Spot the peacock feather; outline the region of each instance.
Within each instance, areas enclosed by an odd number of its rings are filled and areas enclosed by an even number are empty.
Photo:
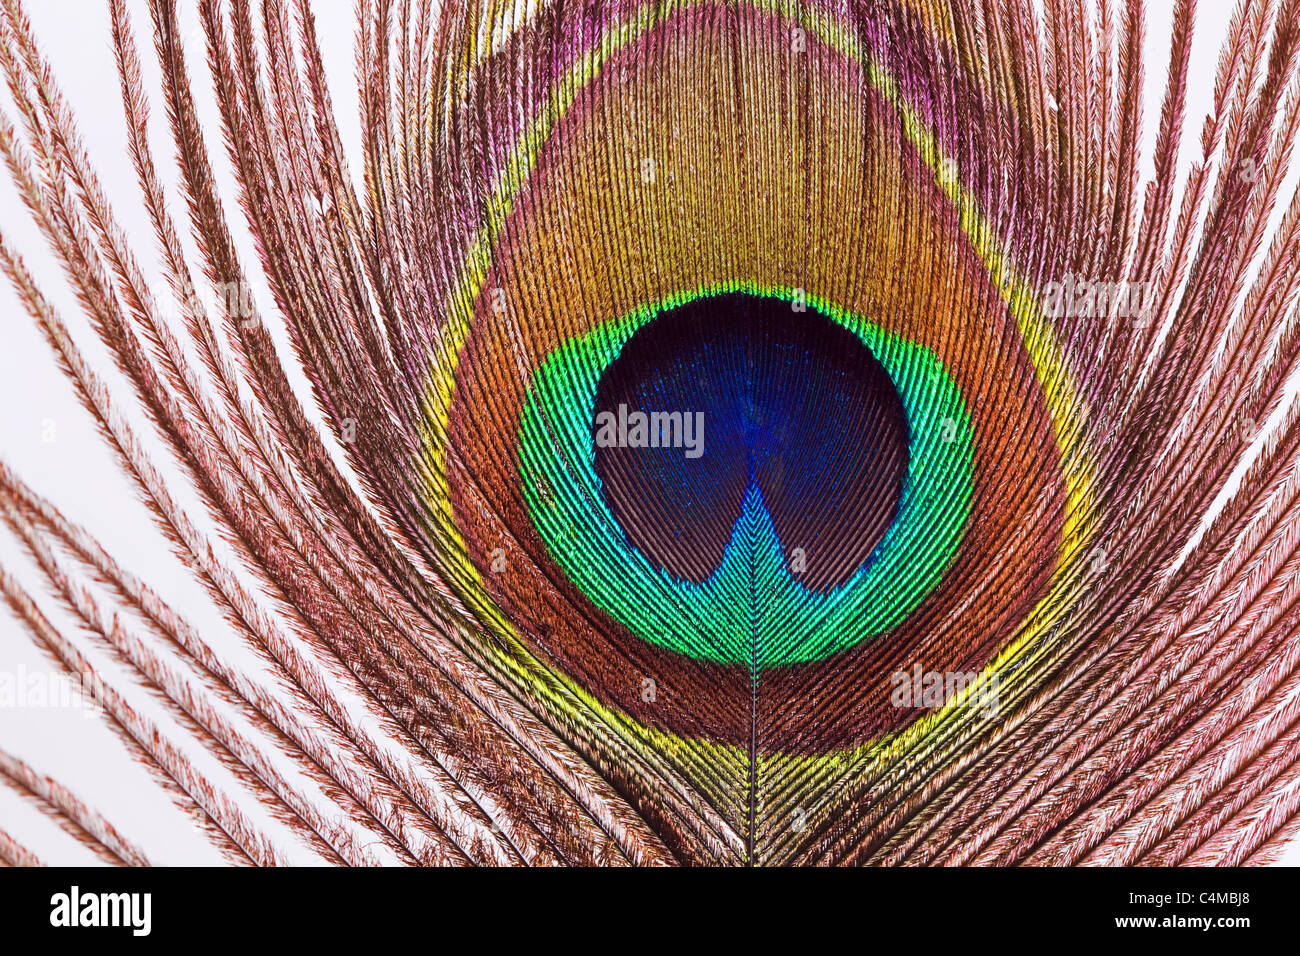
[[[1228,26],[1203,123],[1187,115],[1196,3],[1176,2],[1163,105],[1153,127],[1142,118],[1145,14],[1141,0],[537,0],[359,0],[356,29],[361,169],[349,163],[309,0],[199,0],[205,62],[195,64],[174,2],[107,0],[137,195],[108,195],[19,0],[0,0],[0,60],[11,103],[0,122],[0,154],[63,275],[34,274],[4,226],[0,265],[164,532],[225,616],[230,634],[210,635],[23,480],[21,462],[0,462],[0,511],[41,577],[37,588],[0,567],[0,587],[37,645],[89,690],[125,748],[229,860],[258,863],[1239,864],[1271,861],[1300,828],[1300,419],[1291,384],[1300,357],[1300,196],[1287,168],[1300,126],[1300,2],[1243,0]],[[151,863],[151,844],[15,753],[0,749],[0,778],[111,862]],[[38,862],[42,848],[0,826],[0,860]],[[47,290],[71,290],[98,342],[68,323]],[[127,235],[119,212],[142,204],[153,235]],[[141,80],[146,57],[156,58],[160,96]],[[149,133],[159,124],[171,135],[166,158]],[[156,246],[161,280],[139,263]],[[267,287],[266,302],[223,292]]]

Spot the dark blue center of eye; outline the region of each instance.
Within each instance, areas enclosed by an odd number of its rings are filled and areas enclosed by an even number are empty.
[[[769,511],[788,562],[806,588],[826,591],[844,582],[865,563],[896,516],[908,463],[908,428],[902,402],[886,370],[857,336],[810,306],[800,312],[784,299],[736,293],[696,299],[661,314],[634,333],[599,381],[592,427],[596,468],[607,504],[633,545],[660,568],[682,579],[702,583],[718,567],[749,488],[756,487]]]

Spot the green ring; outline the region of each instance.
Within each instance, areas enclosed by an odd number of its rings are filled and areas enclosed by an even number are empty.
[[[848,581],[825,595],[806,590],[789,571],[773,524],[756,488],[750,491],[718,569],[702,585],[678,579],[654,566],[630,543],[604,501],[590,432],[599,378],[634,332],[662,312],[699,297],[738,291],[796,301],[796,293],[738,284],[676,295],[603,324],[552,351],[536,370],[526,398],[519,425],[521,482],[528,513],[552,558],[592,603],[645,641],[700,660],[765,668],[818,661],[899,625],[935,585],[955,554],[968,516],[973,486],[973,432],[960,391],[939,360],[928,348],[906,341],[853,314],[807,299],[807,304],[856,334],[879,360],[897,387],[908,420],[910,460],[897,516],[868,562]],[[772,596],[754,603],[752,594]]]

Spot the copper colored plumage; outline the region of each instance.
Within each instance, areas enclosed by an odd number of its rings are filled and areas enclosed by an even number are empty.
[[[137,195],[108,195],[19,0],[0,0],[0,61],[14,110],[0,121],[0,150],[12,181],[65,272],[35,275],[0,225],[0,265],[171,542],[225,613],[238,646],[204,632],[23,480],[21,462],[0,460],[0,513],[45,579],[38,594],[0,567],[0,588],[36,643],[89,689],[125,745],[231,861],[442,864],[1233,864],[1269,862],[1300,828],[1300,415],[1287,390],[1300,360],[1300,198],[1287,174],[1300,123],[1300,2],[1243,0],[1229,26],[1204,123],[1187,113],[1195,2],[1176,4],[1162,112],[1142,117],[1144,5],[1078,0],[548,0],[359,0],[356,33],[363,169],[347,162],[309,0],[199,0],[206,62],[183,42],[175,3],[108,1]],[[0,782],[37,802],[110,862],[151,863],[148,835],[119,831],[91,792],[72,792],[0,743]],[[109,380],[46,295],[59,282],[71,287],[117,369]],[[0,826],[0,861],[38,863],[42,848]],[[139,406],[171,454],[158,461],[122,409]],[[126,235],[116,211],[142,202],[154,235]],[[204,125],[193,95],[199,83],[213,87],[221,126]],[[135,256],[156,243],[166,280],[149,279]],[[156,153],[150,112],[165,120],[175,154]],[[145,94],[144,56],[160,66],[162,99]],[[1150,178],[1140,162],[1145,125],[1158,124]],[[216,170],[232,171],[239,202],[222,201]],[[255,256],[238,252],[237,217],[255,239]],[[74,615],[75,631],[53,623],[50,601]],[[90,646],[122,666],[101,673]]]

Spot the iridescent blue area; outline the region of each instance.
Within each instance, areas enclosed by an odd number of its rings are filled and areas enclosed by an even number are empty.
[[[902,402],[886,370],[857,336],[820,313],[779,299],[734,293],[697,299],[664,313],[636,331],[602,375],[596,397],[597,429],[596,470],[608,505],[628,538],[652,563],[682,579],[701,583],[717,568],[748,489],[758,488],[785,547],[798,550],[801,583],[818,591],[842,584],[866,562],[896,515],[903,488],[908,455],[908,429]],[[668,411],[696,429],[685,429],[695,441],[688,447],[601,447],[601,422],[626,419],[629,410]]]

